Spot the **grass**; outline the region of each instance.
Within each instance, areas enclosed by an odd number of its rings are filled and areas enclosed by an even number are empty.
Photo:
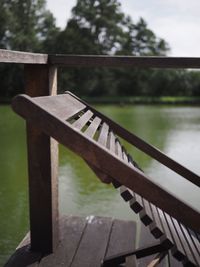
[[[119,96],[115,97],[117,96],[110,97],[112,96],[108,96],[106,97],[83,97],[84,100],[90,103],[95,104],[182,104],[180,105],[185,104],[192,105],[190,104],[200,105],[200,96],[195,97],[175,96],[163,96],[159,97],[143,96],[132,96],[128,97],[124,96],[119,97]]]

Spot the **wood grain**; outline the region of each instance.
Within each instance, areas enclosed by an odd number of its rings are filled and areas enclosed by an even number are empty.
[[[29,187],[30,215],[31,248],[34,251],[39,251],[45,253],[51,253],[57,245],[58,241],[58,185],[57,180],[58,158],[58,148],[57,141],[47,135],[36,126],[28,122],[27,123],[27,136],[28,158]],[[32,96],[40,96],[52,94],[56,94],[56,70],[54,67],[50,68],[45,65],[25,65],[25,83],[26,93]]]
[[[51,64],[60,65],[67,67],[77,67],[75,66],[82,67],[122,67],[156,68],[200,68],[200,58],[184,57],[160,57],[146,56],[148,57],[140,56],[118,56],[96,55],[60,55],[49,55],[49,61]]]
[[[10,63],[29,64],[47,64],[48,62],[48,56],[47,54],[43,54],[31,53],[26,52],[12,51],[8,50],[0,49],[0,62],[5,63]]]

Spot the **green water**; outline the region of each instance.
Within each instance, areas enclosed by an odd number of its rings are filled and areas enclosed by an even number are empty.
[[[0,106],[0,204],[0,266],[2,265],[29,229],[28,212],[27,174],[25,125],[23,120],[14,114],[8,106]],[[132,106],[125,107],[109,106],[98,106],[97,108],[121,124],[128,129],[140,136],[195,172],[200,174],[200,107],[194,107]],[[119,196],[117,191],[110,186],[101,183],[81,159],[63,147],[60,147],[59,190],[59,194],[60,212],[64,214],[113,216],[118,218],[138,220],[137,218],[130,210],[127,204],[123,202]],[[159,183],[166,187],[185,201],[191,203],[196,209],[200,210],[200,197],[197,193],[197,188],[189,183],[185,183],[182,178],[167,169],[143,154],[125,144],[127,148],[145,171],[150,176]]]

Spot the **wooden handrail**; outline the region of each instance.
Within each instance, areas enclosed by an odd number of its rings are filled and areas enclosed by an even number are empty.
[[[97,55],[72,55],[56,54],[50,55],[46,54],[34,53],[15,51],[0,49],[0,63],[7,63],[30,64],[47,64],[59,66],[72,67],[126,67],[149,68],[169,68],[173,69],[178,68],[189,68],[191,69],[196,68],[200,68],[200,58],[188,57],[177,57],[143,56],[119,56]]]
[[[12,51],[8,50],[0,49],[0,63],[9,63],[28,64],[47,64],[48,62],[48,55],[46,54],[31,53],[27,52]]]
[[[156,57],[148,56],[119,56],[97,55],[49,55],[49,63],[52,64],[59,65],[67,67],[128,67],[151,68],[200,68],[200,58],[184,57],[166,57],[154,56]]]

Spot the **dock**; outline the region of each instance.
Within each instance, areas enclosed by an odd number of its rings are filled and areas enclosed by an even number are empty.
[[[103,259],[113,255],[122,253],[125,251],[134,250],[136,241],[136,224],[132,221],[125,221],[111,218],[90,216],[86,217],[70,216],[65,216],[60,219],[59,227],[60,237],[57,248],[53,254],[43,255],[41,253],[31,252],[30,247],[30,237],[28,233],[4,267],[23,267],[27,266],[36,267],[57,267],[66,266],[75,267],[79,266],[84,267],[100,267]]]

